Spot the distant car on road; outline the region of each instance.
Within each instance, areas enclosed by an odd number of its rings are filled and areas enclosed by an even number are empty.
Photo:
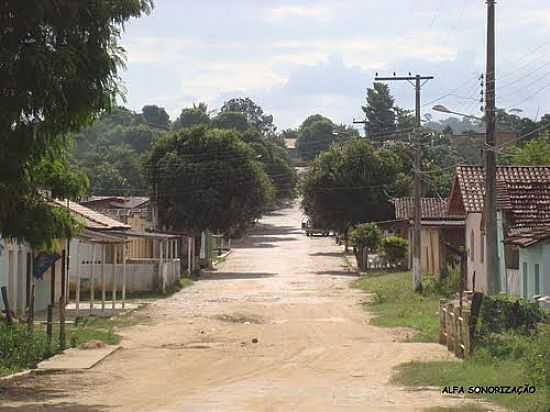
[[[302,222],[302,229],[304,229],[306,236],[318,235],[323,236],[329,236],[330,232],[330,230],[323,228],[319,225],[314,224],[310,219],[307,219]]]

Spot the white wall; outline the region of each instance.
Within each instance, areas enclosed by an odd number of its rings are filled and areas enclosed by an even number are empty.
[[[164,274],[164,286],[168,287],[175,283],[180,277],[180,259],[163,259],[163,272],[159,271],[159,259],[127,259],[126,266],[126,292],[152,291],[161,289],[163,284],[162,274]],[[92,244],[83,242],[78,245],[79,240],[73,240],[71,244],[71,256],[69,274],[69,285],[71,292],[71,298],[74,298],[78,274],[80,274],[80,292],[89,292],[92,275]],[[104,263],[106,290],[111,292],[113,283],[113,273],[116,267],[116,287],[119,294],[122,290],[123,274],[123,265],[119,263],[115,265]],[[101,274],[102,266],[100,247],[98,244],[95,250],[93,269],[96,298],[100,295],[102,280]]]
[[[30,293],[31,286],[28,282],[29,270],[32,281],[32,259],[28,260],[28,255],[32,255],[32,250],[28,245],[4,240],[0,239],[1,248],[0,257],[0,287],[5,285],[8,289],[8,296],[11,308],[18,316],[24,315],[27,307],[27,293]],[[44,274],[42,279],[35,279],[35,311],[45,310],[49,304],[51,295],[50,292],[52,274],[51,269]],[[60,294],[61,276],[61,269],[62,265],[61,259],[56,262],[56,293],[55,298],[59,299]],[[0,298],[0,308],[4,309],[4,304]]]
[[[484,239],[481,234],[481,213],[471,213],[466,215],[465,224],[465,242],[468,259],[467,262],[467,280],[468,278],[467,287],[471,291],[474,272],[475,272],[475,287],[476,291],[486,291],[487,286],[486,271],[486,247],[481,248],[481,243]],[[472,231],[474,240],[472,246]],[[480,256],[483,248],[483,258]]]

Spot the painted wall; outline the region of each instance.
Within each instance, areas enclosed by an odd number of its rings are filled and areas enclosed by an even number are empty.
[[[484,244],[483,246],[484,238],[481,232],[481,225],[482,213],[471,213],[466,216],[465,223],[465,242],[467,254],[467,288],[471,290],[473,286],[473,278],[475,272],[475,287],[476,291],[486,291],[487,284],[485,263],[486,261],[486,254]]]
[[[141,259],[127,258],[126,271],[126,292],[152,291],[161,289],[163,284],[168,287],[176,282],[181,276],[181,266],[179,258],[171,259],[164,259],[162,268],[159,268],[159,259]],[[89,292],[92,276],[92,266],[96,293],[101,290],[102,279],[101,274],[102,261],[101,256],[101,246],[97,245],[94,252],[92,244],[75,239],[71,242],[70,253],[69,285],[71,292],[71,299],[73,299],[76,287],[76,281],[80,273],[80,286],[81,292]],[[120,294],[123,278],[123,266],[120,261],[116,266],[116,270],[114,274],[115,267],[112,263],[112,259],[106,258],[104,268],[106,287],[108,291],[112,290],[113,278],[116,278],[117,290]],[[112,257],[112,252],[105,254]]]
[[[29,303],[30,291],[32,283],[32,249],[27,245],[21,243],[11,242],[0,239],[1,250],[0,255],[0,286],[6,286],[8,289],[8,296],[11,308],[18,316],[23,316]],[[45,310],[50,302],[51,296],[51,285],[52,269],[50,269],[44,274],[42,279],[35,279],[35,312]],[[55,300],[59,299],[61,290],[61,268],[62,266],[61,259],[56,262],[55,295]],[[0,298],[0,308],[4,309],[4,304]]]
[[[540,244],[527,248],[521,248],[519,254],[520,263],[519,268],[519,277],[521,297],[531,299],[533,295],[550,295],[550,244]],[[537,268],[538,270],[538,291],[537,286]]]

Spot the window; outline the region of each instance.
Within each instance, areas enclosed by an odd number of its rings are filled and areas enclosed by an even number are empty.
[[[523,262],[523,280],[522,284],[523,290],[523,296],[525,299],[529,299],[529,290],[527,287],[528,276],[529,274],[527,272],[527,262]]]
[[[475,241],[474,232],[475,231],[471,230],[470,239],[470,257],[472,261],[475,261]]]
[[[535,264],[534,267],[534,289],[535,295],[539,295],[540,293],[540,268],[539,264]]]
[[[482,235],[480,241],[480,260],[482,264],[484,262],[485,244],[485,235]]]

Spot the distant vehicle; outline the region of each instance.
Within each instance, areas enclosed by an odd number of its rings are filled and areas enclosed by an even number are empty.
[[[316,224],[309,219],[307,219],[302,222],[302,229],[304,229],[306,234],[306,236],[318,235],[323,236],[329,236],[330,232],[330,230],[323,228],[319,225]]]

